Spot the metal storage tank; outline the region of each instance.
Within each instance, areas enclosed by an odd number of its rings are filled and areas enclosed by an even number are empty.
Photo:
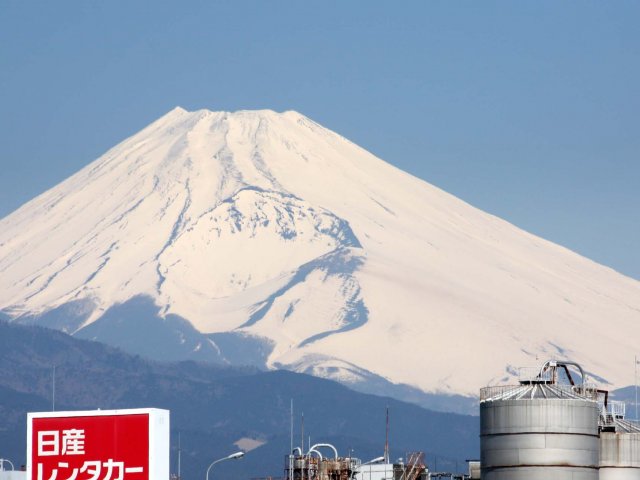
[[[481,477],[480,472],[481,474],[481,465],[480,461],[476,461],[472,460],[473,461],[469,461],[469,469],[468,478],[471,480],[479,480]]]
[[[510,386],[486,387],[481,390],[480,402],[481,460],[481,479],[486,480],[569,480],[597,480],[599,463],[598,409],[596,388],[585,385],[583,372],[579,365],[570,362],[549,361],[531,375],[521,374],[520,385]],[[580,382],[576,384],[569,370],[571,366],[578,368],[581,374]],[[565,370],[569,384],[560,383],[559,370]]]
[[[640,427],[638,423],[625,420],[625,414],[624,403],[618,402],[611,402],[611,404],[602,406],[600,420],[601,427],[600,442],[600,480],[623,480],[640,479]]]

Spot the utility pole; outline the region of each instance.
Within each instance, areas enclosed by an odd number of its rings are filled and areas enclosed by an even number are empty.
[[[55,411],[55,391],[56,371],[56,367],[54,364],[53,368],[52,377],[52,411]]]
[[[384,456],[384,460],[387,465],[389,462],[389,408],[387,404],[386,413],[386,426],[385,439]]]
[[[293,469],[294,465],[294,459],[293,454],[294,456],[293,443],[294,428],[293,405],[293,397],[290,400],[290,441],[289,464],[289,470],[288,475],[291,480],[293,479],[294,475]]]
[[[638,418],[638,356],[636,355],[637,356],[633,357],[634,363],[633,365],[635,369],[635,375],[636,395],[636,423],[639,419]]]
[[[178,434],[178,480],[181,480],[181,435],[179,431]]]

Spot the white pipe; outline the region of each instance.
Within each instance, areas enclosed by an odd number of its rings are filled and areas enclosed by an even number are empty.
[[[584,384],[585,380],[585,373],[582,367],[578,363],[570,361],[555,361],[549,360],[544,363],[540,370],[540,377],[542,378],[543,374],[546,369],[550,367],[565,366],[573,366],[577,367],[580,372],[581,378],[581,383]]]
[[[308,453],[309,453],[309,456],[312,453],[316,453],[319,457],[320,460],[323,460],[323,458],[322,454],[318,450],[311,448]]]
[[[335,458],[339,458],[338,455],[337,449],[332,445],[327,443],[317,443],[319,444],[314,444],[309,450],[309,452],[317,448],[324,447],[332,449],[335,455],[334,459]]]

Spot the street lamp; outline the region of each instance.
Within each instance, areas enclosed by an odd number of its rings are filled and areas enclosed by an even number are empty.
[[[206,480],[209,480],[209,473],[212,467],[216,464],[226,460],[238,459],[244,456],[244,452],[240,451],[239,451],[228,456],[214,461],[210,464],[206,472]]]
[[[4,464],[4,463],[8,463],[11,467],[11,470],[14,471],[15,469],[14,465],[13,464],[10,460],[6,459],[0,458],[0,471],[5,471]]]

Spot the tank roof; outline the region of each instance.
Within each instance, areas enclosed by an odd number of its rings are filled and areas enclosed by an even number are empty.
[[[582,385],[568,385],[537,383],[499,386],[494,386],[482,388],[480,394],[480,401],[515,400],[540,399],[571,399],[597,401],[597,391],[595,387]]]
[[[519,385],[491,386],[482,388],[480,394],[480,401],[539,399],[569,399],[597,401],[598,397],[598,391],[595,385],[585,383],[586,375],[580,364],[570,361],[547,360],[541,367],[524,367],[519,369]],[[575,376],[569,368],[579,371],[579,376]],[[566,383],[560,382],[563,377]]]
[[[629,421],[624,419],[617,419],[613,422],[615,423],[615,428],[616,432],[621,433],[640,433],[640,425],[636,422]]]

